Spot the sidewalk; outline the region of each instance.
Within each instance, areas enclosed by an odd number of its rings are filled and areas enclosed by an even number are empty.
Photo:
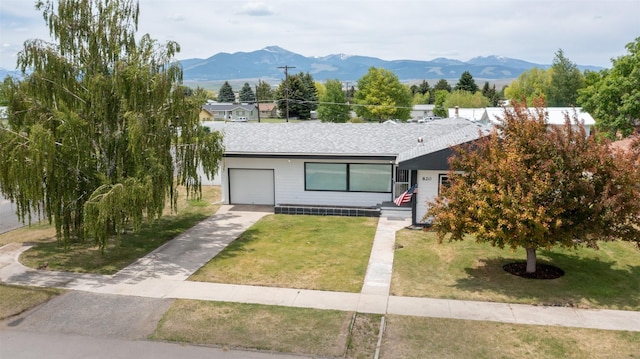
[[[208,300],[362,312],[369,313],[490,321],[523,324],[550,325],[617,330],[640,331],[640,311],[595,310],[515,304],[389,296],[396,231],[410,224],[408,220],[394,220],[380,217],[363,286],[361,293],[349,293],[225,284],[185,281],[189,276],[221,251],[224,247],[267,213],[263,212],[234,211],[232,206],[222,206],[218,213],[119,272],[111,276],[42,271],[26,268],[17,262],[20,253],[29,247],[11,244],[0,248],[0,281],[11,284],[54,287],[99,293],[137,296],[142,297]]]

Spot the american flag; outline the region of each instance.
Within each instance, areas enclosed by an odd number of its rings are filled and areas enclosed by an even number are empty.
[[[404,192],[394,200],[394,202],[397,206],[401,206],[403,204],[410,202],[412,197],[415,192],[417,192],[417,184],[412,185],[407,191]]]

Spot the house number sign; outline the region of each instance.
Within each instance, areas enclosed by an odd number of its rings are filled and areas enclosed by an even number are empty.
[[[432,179],[432,177],[428,176],[424,176],[423,178],[422,176],[422,181],[431,181]]]

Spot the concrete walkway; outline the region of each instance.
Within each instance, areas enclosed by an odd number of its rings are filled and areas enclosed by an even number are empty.
[[[551,325],[615,330],[640,331],[640,311],[594,310],[501,303],[390,296],[389,293],[396,231],[410,224],[408,220],[399,220],[380,218],[363,287],[361,293],[349,293],[185,281],[189,276],[221,251],[224,247],[267,213],[251,211],[235,211],[233,206],[222,206],[218,213],[114,275],[108,276],[32,270],[23,266],[17,260],[21,252],[29,247],[13,244],[0,248],[0,281],[11,284],[54,287],[90,292],[156,298],[174,298],[277,305],[306,308],[329,309],[367,313],[390,314],[489,321],[524,324]]]

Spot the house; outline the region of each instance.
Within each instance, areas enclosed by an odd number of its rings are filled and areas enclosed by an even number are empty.
[[[433,112],[435,107],[435,105],[431,104],[418,104],[413,106],[410,115],[411,119],[415,120],[419,120],[430,117],[434,117],[435,116]]]
[[[243,117],[245,117],[249,120],[257,120],[258,116],[258,111],[256,108],[255,104],[242,104],[220,103],[207,103],[201,107],[200,115],[199,116],[200,121],[227,121]]]
[[[460,108],[456,107],[454,108],[448,108],[448,116],[454,118],[458,117],[465,118],[472,121],[481,121],[486,113],[486,108]]]
[[[565,122],[565,116],[568,115],[573,120],[574,111],[577,116],[583,123],[587,137],[591,134],[591,130],[595,124],[595,120],[588,112],[584,111],[579,107],[574,108],[570,107],[547,107],[545,110],[548,114],[547,124],[553,126],[563,126]],[[497,123],[499,118],[503,118],[504,114],[504,109],[500,107],[489,107],[485,109],[485,114],[482,116],[481,121],[490,121]],[[572,126],[575,128],[578,126]]]
[[[278,116],[277,107],[275,103],[260,103],[259,106],[259,114],[260,118],[277,118]]]
[[[224,204],[250,204],[273,205],[276,213],[363,215],[380,215],[380,207],[394,207],[391,201],[413,184],[417,184],[419,189],[410,206],[406,207],[416,224],[420,224],[427,209],[426,202],[438,194],[440,187],[447,184],[448,158],[452,152],[452,147],[473,141],[489,132],[489,127],[463,119],[445,119],[416,126],[408,124],[348,123],[261,123],[249,124],[227,123],[224,127],[225,154],[221,177]]]

